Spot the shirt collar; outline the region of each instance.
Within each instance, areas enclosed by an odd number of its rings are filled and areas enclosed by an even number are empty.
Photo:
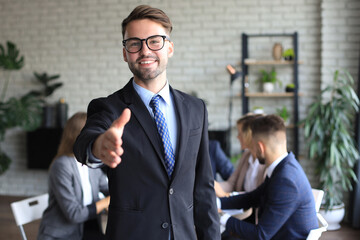
[[[170,97],[170,89],[168,81],[166,81],[166,83],[164,87],[156,94],[146,89],[135,83],[134,79],[132,82],[135,90],[139,95],[146,106],[149,106],[149,104],[152,98],[156,95],[160,95],[166,103],[168,105],[170,105],[171,102]]]
[[[285,153],[279,157],[270,165],[269,166],[267,169],[267,171],[266,175],[270,178],[273,172],[276,167],[288,154],[287,152]]]

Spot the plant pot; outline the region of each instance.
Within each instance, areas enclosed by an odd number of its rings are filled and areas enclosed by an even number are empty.
[[[324,218],[327,222],[328,223],[328,227],[327,230],[337,230],[341,228],[340,223],[343,219],[345,215],[345,207],[344,203],[341,204],[333,207],[333,209],[329,209],[329,210],[325,212],[325,210],[321,208],[319,212]]]
[[[295,90],[295,88],[291,87],[286,87],[285,92],[294,92]]]
[[[264,83],[263,84],[263,90],[265,93],[269,93],[273,92],[274,88],[274,84],[270,82],[266,82]]]

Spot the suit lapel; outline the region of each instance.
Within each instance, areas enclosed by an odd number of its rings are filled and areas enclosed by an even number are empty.
[[[186,153],[185,153],[184,149],[186,149],[187,140],[189,136],[189,122],[190,124],[189,108],[187,104],[186,105],[186,101],[177,91],[173,90],[170,86],[170,90],[173,96],[177,117],[178,122],[177,125],[178,139],[178,143],[177,150],[175,156],[175,166],[173,174],[173,176],[171,177],[175,178],[177,173],[178,172],[180,168]]]
[[[135,90],[132,85],[132,78],[128,83],[123,89],[124,91],[124,100],[128,107],[131,111],[132,115],[131,117],[135,117],[141,126],[155,150],[164,167],[165,172],[166,174],[166,170],[164,156],[162,148],[162,142],[157,130],[155,123],[143,102],[140,97]]]

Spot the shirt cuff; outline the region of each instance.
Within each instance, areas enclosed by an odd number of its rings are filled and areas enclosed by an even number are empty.
[[[226,224],[228,220],[231,216],[230,214],[226,213],[220,217],[220,224],[224,226],[226,226]]]
[[[218,210],[219,209],[221,209],[221,201],[217,196],[216,198],[216,202]]]
[[[93,155],[91,149],[92,151],[92,148],[93,142],[88,146],[87,151],[86,165],[90,167],[91,168],[98,168],[104,165],[101,160],[97,158]]]

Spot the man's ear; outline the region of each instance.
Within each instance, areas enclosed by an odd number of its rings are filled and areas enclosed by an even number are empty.
[[[266,146],[262,141],[259,141],[257,142],[260,150],[262,154],[265,154]]]
[[[128,62],[126,54],[126,51],[124,47],[123,50],[123,58],[125,62]]]
[[[174,43],[169,41],[168,53],[168,57],[171,58],[173,56],[174,50]]]

